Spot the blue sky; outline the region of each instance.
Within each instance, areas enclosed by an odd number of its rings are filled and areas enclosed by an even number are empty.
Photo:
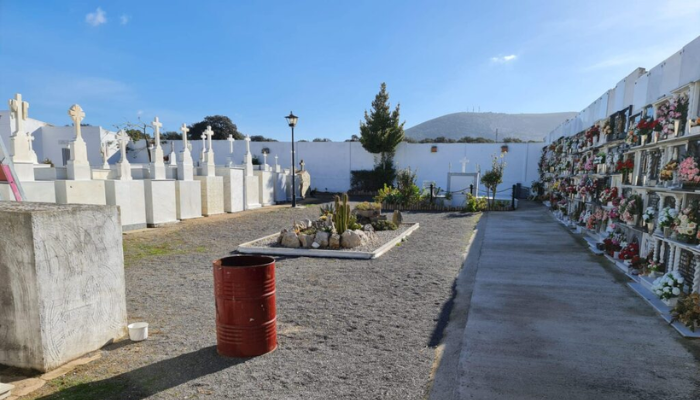
[[[151,120],[157,114],[167,131],[202,119],[206,115],[221,114],[230,116],[242,132],[287,140],[290,132],[283,118],[292,109],[300,118],[296,137],[309,140],[320,136],[340,141],[359,133],[359,123],[383,80],[387,83],[393,105],[399,102],[406,128],[448,113],[473,110],[516,113],[570,111],[580,111],[638,66],[651,68],[700,34],[700,0],[548,1],[527,0],[497,1],[213,1],[22,1],[0,0],[0,98],[8,99],[18,91],[31,103],[29,116],[59,125],[71,123],[66,113],[71,104],[80,103],[87,115],[85,122],[109,128],[126,120]]]

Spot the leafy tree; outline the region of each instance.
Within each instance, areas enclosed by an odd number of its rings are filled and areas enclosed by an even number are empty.
[[[418,141],[417,140],[407,136],[405,136],[403,141],[406,143],[418,143]]]
[[[491,139],[480,137],[473,137],[465,136],[458,140],[459,143],[494,143],[495,141]]]
[[[125,131],[127,135],[131,138],[131,140],[135,142],[143,139],[148,140],[149,136],[141,130],[137,129],[126,129]]]
[[[382,83],[379,92],[372,103],[372,109],[369,113],[365,110],[364,117],[365,121],[360,123],[360,141],[363,147],[369,152],[373,154],[379,154],[379,158],[375,165],[375,171],[381,173],[385,176],[390,177],[395,175],[395,169],[393,163],[396,148],[404,139],[404,131],[403,127],[406,122],[400,122],[400,105],[399,103],[393,111],[390,110],[389,95],[386,89],[386,84]],[[393,180],[385,183],[391,184]]]
[[[498,186],[502,181],[504,170],[506,165],[503,159],[505,154],[501,153],[500,157],[495,155],[492,156],[492,169],[488,171],[481,177],[481,181],[487,190],[487,196],[491,195],[489,202],[489,208],[493,209],[495,202],[495,198]]]
[[[182,140],[182,134],[174,131],[168,131],[161,134],[161,140]]]
[[[188,139],[193,140],[201,139],[201,136],[208,126],[210,125],[213,132],[212,139],[217,140],[224,140],[228,138],[229,134],[233,136],[234,139],[239,140],[244,140],[244,135],[238,131],[236,124],[233,123],[229,117],[220,115],[206,116],[204,120],[189,126]]]
[[[316,138],[312,140],[314,141],[312,142],[331,142],[333,141],[327,138]]]
[[[503,142],[506,143],[522,143],[524,142],[520,139],[519,138],[507,137],[508,138],[504,138]]]
[[[250,137],[250,138],[252,142],[276,142],[278,141],[270,138],[267,138],[261,135],[254,135]]]

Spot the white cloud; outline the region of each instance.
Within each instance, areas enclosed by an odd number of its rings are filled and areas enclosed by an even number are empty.
[[[499,64],[512,62],[513,61],[517,59],[517,55],[506,55],[508,56],[503,56],[493,57],[490,59],[492,63],[499,63]]]
[[[107,22],[106,16],[106,12],[102,10],[102,9],[98,7],[96,11],[93,13],[89,13],[87,14],[85,19],[87,23],[94,27],[96,27]]]
[[[129,15],[123,14],[120,17],[120,23],[121,25],[125,25],[129,22],[131,18]]]

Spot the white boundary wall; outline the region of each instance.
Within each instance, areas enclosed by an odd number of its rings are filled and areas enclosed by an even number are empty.
[[[564,136],[572,136],[592,126],[598,121],[607,117],[631,105],[633,115],[659,99],[686,85],[700,80],[700,37],[698,37],[658,65],[647,71],[642,68],[638,68],[618,83],[614,88],[610,89],[575,117],[563,123],[547,135],[546,143],[550,143]],[[699,117],[700,110],[694,109],[689,112],[689,117]]]
[[[482,173],[491,168],[491,155],[500,155],[502,143],[477,144],[473,143],[435,144],[415,144],[403,143],[398,146],[395,158],[397,168],[406,168],[417,169],[419,186],[425,181],[435,181],[438,186],[446,191],[448,169],[451,162],[451,172],[461,172],[460,160],[465,157],[470,160],[466,172],[474,172],[477,164],[481,166]],[[356,170],[372,169],[374,165],[374,156],[366,151],[359,142],[301,142],[296,144],[297,164],[303,159],[312,179],[311,187],[321,191],[340,192],[347,191],[350,187],[351,171]],[[542,145],[541,143],[508,143],[509,150],[505,158],[507,164],[502,188],[504,189],[518,183],[528,186],[537,178],[537,164]],[[278,155],[281,168],[291,168],[291,144],[287,142],[251,142],[251,153],[263,162],[262,149],[267,147],[270,151],[267,161],[273,167],[275,162],[274,156]],[[216,165],[225,165],[229,156],[229,142],[224,140],[215,140],[213,144]],[[133,163],[148,163],[148,158],[144,140],[133,144],[136,150],[129,151],[129,160]],[[234,144],[233,162],[242,165],[245,151],[245,143],[237,140]],[[192,154],[196,163],[201,152],[202,140],[192,141]],[[178,140],[175,143],[176,153],[182,149],[182,142]],[[170,142],[162,146],[169,152]],[[430,152],[433,146],[437,146],[437,153]]]

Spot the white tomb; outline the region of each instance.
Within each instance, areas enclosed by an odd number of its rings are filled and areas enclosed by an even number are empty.
[[[447,185],[447,191],[452,193],[451,207],[462,207],[466,204],[467,194],[471,191],[473,196],[478,196],[478,191],[480,180],[480,174],[478,165],[477,164],[476,172],[468,173],[466,171],[469,160],[464,158],[460,161],[461,165],[461,172],[448,172]]]
[[[157,116],[153,121],[155,146],[150,166],[150,179],[144,180],[144,189],[146,204],[146,218],[148,227],[159,227],[178,222],[177,215],[176,192],[176,185],[175,181],[166,179],[165,166],[163,159],[163,152],[160,143],[160,128],[162,125]]]
[[[56,190],[53,182],[35,181],[35,169],[38,167],[36,154],[33,149],[32,145],[34,138],[32,134],[26,131],[25,124],[28,114],[29,103],[22,100],[21,94],[16,94],[14,99],[9,100],[10,112],[10,123],[14,118],[16,130],[11,135],[11,144],[12,158],[17,178],[22,186],[25,196],[25,201],[54,203],[56,202]],[[9,185],[3,185],[0,189],[2,198],[14,198],[10,190]],[[39,168],[44,171],[47,168]]]
[[[233,145],[235,140],[231,134],[228,138],[229,144],[229,155],[225,166],[216,168],[216,175],[223,178],[224,186],[224,212],[231,213],[245,210],[244,187],[245,168],[234,167],[233,156]]]
[[[70,160],[68,160],[66,170],[66,180],[58,180],[54,181],[56,196],[56,202],[59,204],[83,204],[106,205],[105,180],[92,180],[91,168],[88,161],[87,148],[81,132],[81,122],[84,118],[85,114],[80,106],[76,104],[69,109],[68,113],[73,121],[75,135],[74,140],[70,142]]]
[[[0,298],[3,302],[0,312],[0,364],[43,371],[51,370],[122,337],[126,334],[127,319],[122,241],[122,231],[118,221],[118,212],[115,206],[64,205],[22,202],[0,202]]]
[[[105,186],[106,200],[108,205],[114,205],[119,207],[120,212],[121,224],[124,231],[147,228],[145,194],[145,185],[143,180],[133,180],[131,173],[131,166],[128,160],[126,151],[130,138],[122,129],[118,134],[117,138],[121,151],[121,157],[120,161],[117,165],[118,176],[116,180],[105,180]]]
[[[277,174],[276,173],[263,169],[254,171],[254,175],[258,178],[258,188],[259,192],[258,199],[262,206],[269,206],[275,204],[275,190]],[[261,168],[265,168],[265,165],[262,165]]]
[[[184,122],[180,128],[183,138],[183,148],[177,161],[176,201],[177,219],[183,220],[202,217],[201,182],[193,179],[194,173],[194,167],[190,149],[188,145],[187,133],[189,130]]]
[[[288,175],[287,170],[282,169],[278,163],[278,157],[279,156],[275,155],[275,165],[273,170],[274,184],[274,199],[275,203],[282,203],[287,202],[287,197],[288,185],[287,181]]]
[[[204,161],[200,169],[202,175],[193,178],[201,183],[201,195],[202,215],[209,216],[224,213],[224,179],[220,176],[216,176],[216,170],[212,140],[213,131],[208,125],[205,133],[208,143],[208,147],[204,155]]]
[[[259,177],[255,175],[253,168],[252,157],[250,150],[250,136],[246,135],[245,139],[246,143],[245,164],[244,189],[244,193],[246,204],[246,209],[255,209],[261,207],[260,200]]]

